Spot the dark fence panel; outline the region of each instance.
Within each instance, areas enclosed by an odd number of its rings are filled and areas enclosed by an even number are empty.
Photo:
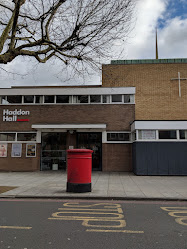
[[[187,142],[133,142],[133,170],[135,174],[140,175],[187,175]]]

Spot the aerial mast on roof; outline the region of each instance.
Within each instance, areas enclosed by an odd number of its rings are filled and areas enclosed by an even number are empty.
[[[157,34],[157,26],[156,28],[156,59],[158,59],[158,47]]]

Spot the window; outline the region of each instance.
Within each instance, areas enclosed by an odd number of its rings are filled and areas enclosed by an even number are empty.
[[[0,141],[15,141],[15,137],[17,137],[15,135],[17,134],[13,133],[0,133]]]
[[[112,103],[117,102],[122,102],[122,95],[112,95]]]
[[[0,96],[0,104],[5,105],[3,104],[8,104],[7,99],[6,101],[6,96]]]
[[[124,95],[124,103],[130,103],[131,102],[130,99],[130,95]]]
[[[35,103],[43,103],[43,96],[38,96],[40,95],[36,96],[35,97]]]
[[[90,102],[93,103],[100,103],[101,101],[101,95],[90,95]]]
[[[29,96],[24,96],[24,103],[34,103],[34,96],[28,95]]]
[[[44,103],[54,103],[54,96],[52,95],[46,95],[48,96],[44,96]]]
[[[110,103],[110,95],[103,95],[102,97],[103,101],[101,102],[106,103]]]
[[[107,133],[107,141],[130,141],[130,133]]]
[[[17,141],[36,141],[36,133],[18,133],[17,136]]]
[[[72,96],[66,95],[57,95],[56,98],[56,103],[71,103],[72,101]]]
[[[138,134],[138,138],[141,140],[155,140],[156,138],[156,130],[139,130]]]
[[[180,137],[180,139],[187,139],[187,130],[181,130],[179,131]]]
[[[159,139],[176,139],[177,138],[176,133],[176,131],[174,130],[162,130],[164,131],[159,131]]]
[[[22,96],[17,95],[15,96],[7,96],[7,102],[10,104],[21,104],[22,102]]]
[[[73,103],[88,103],[88,96],[84,95],[80,95],[76,96],[73,96]]]
[[[4,105],[7,104],[35,104],[33,103],[40,104],[56,104],[60,103],[64,104],[79,103],[86,103],[84,104],[91,103],[98,103],[117,104],[121,104],[134,103],[134,100],[135,96],[133,95],[127,94],[121,95],[123,94],[103,95],[96,94],[92,95],[35,95],[37,96],[32,95],[18,96],[20,95],[12,96],[0,96],[0,104]]]

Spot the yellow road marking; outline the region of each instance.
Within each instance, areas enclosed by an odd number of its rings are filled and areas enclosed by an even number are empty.
[[[187,207],[161,207],[161,209],[165,210],[163,211],[168,211],[169,212],[173,210],[174,212],[174,210],[178,210],[183,209],[181,210],[185,209],[184,210],[186,209],[187,211]]]
[[[183,218],[178,218],[174,220],[178,223],[178,224],[187,226],[187,217],[181,217]],[[186,221],[186,223],[184,222],[182,221]]]
[[[104,208],[109,208],[114,207],[112,208],[122,207],[120,206],[122,205],[118,204],[110,203],[112,204],[108,203],[101,203],[86,205],[79,205],[79,203],[67,203],[63,204],[63,206],[70,207],[89,207],[100,206],[104,206]]]
[[[126,225],[126,221],[124,220],[115,220],[107,219],[109,220],[94,219],[96,220],[85,219],[84,221],[83,219],[82,225],[88,227],[101,227],[112,228],[116,228],[125,227]],[[93,222],[96,221],[110,222],[115,223],[113,222],[117,222],[120,224],[118,225],[97,225],[89,224],[89,221]]]
[[[83,218],[105,218],[116,219],[120,219],[124,218],[124,215],[117,213],[111,213],[95,212],[55,212],[57,213],[53,213],[52,216],[52,217],[59,218],[63,218],[67,217],[75,219],[76,217]],[[98,217],[82,216],[84,217],[76,216],[62,216],[59,214],[72,214],[70,213],[79,214],[89,214],[87,215],[93,214],[91,215],[96,214],[111,215],[116,216],[114,217],[100,217],[96,216]]]
[[[58,208],[58,210],[63,210],[61,211],[66,210],[70,211],[73,210],[80,210],[85,211],[83,210],[94,211],[112,211],[120,213],[124,213],[123,212],[122,208],[110,209],[91,209],[87,208],[89,209],[83,208]]]
[[[62,217],[57,218],[59,217],[55,217],[53,218],[51,217],[47,219],[54,220],[91,220],[96,221],[94,220],[98,221],[120,221],[120,219],[118,220],[118,218],[114,219],[115,218],[100,217],[102,218],[98,217],[84,217],[76,216],[78,217],[74,216],[60,216]]]
[[[170,212],[167,214],[173,217],[185,217],[186,216],[187,218],[187,209],[186,211],[181,211],[175,210],[172,212]],[[186,214],[186,215],[175,215],[177,214]]]
[[[141,234],[145,232],[143,231],[138,231],[124,230],[102,230],[90,229],[85,230],[88,232],[106,232],[104,233],[109,232],[116,232],[121,233],[119,232],[124,233],[132,233],[130,234],[135,233],[133,234],[137,233],[135,234]]]
[[[100,203],[88,205],[81,205],[78,203],[65,203],[62,208],[58,208],[59,212],[52,213],[51,217],[47,219],[52,220],[71,220],[82,221],[82,225],[86,227],[97,228],[95,229],[88,229],[85,231],[90,232],[105,232],[138,233],[144,233],[144,231],[121,230],[117,230],[117,229],[126,227],[126,222],[124,218],[123,211],[120,204]],[[99,218],[99,215],[103,215],[101,216]],[[107,229],[112,229],[110,230],[106,230]],[[104,230],[100,230],[102,229],[106,229]]]
[[[175,217],[176,224],[177,222],[178,224],[187,226],[187,222],[184,221],[187,221],[187,207],[161,207],[161,209],[169,213],[167,214],[172,217]]]
[[[28,230],[33,228],[31,227],[26,227],[12,226],[0,226],[0,230],[1,228],[4,229],[19,229]]]

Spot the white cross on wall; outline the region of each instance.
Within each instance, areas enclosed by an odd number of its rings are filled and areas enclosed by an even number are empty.
[[[180,72],[178,72],[178,78],[173,78],[170,80],[178,80],[179,82],[179,97],[181,97],[181,80],[187,80],[187,78],[181,78],[180,76]]]

